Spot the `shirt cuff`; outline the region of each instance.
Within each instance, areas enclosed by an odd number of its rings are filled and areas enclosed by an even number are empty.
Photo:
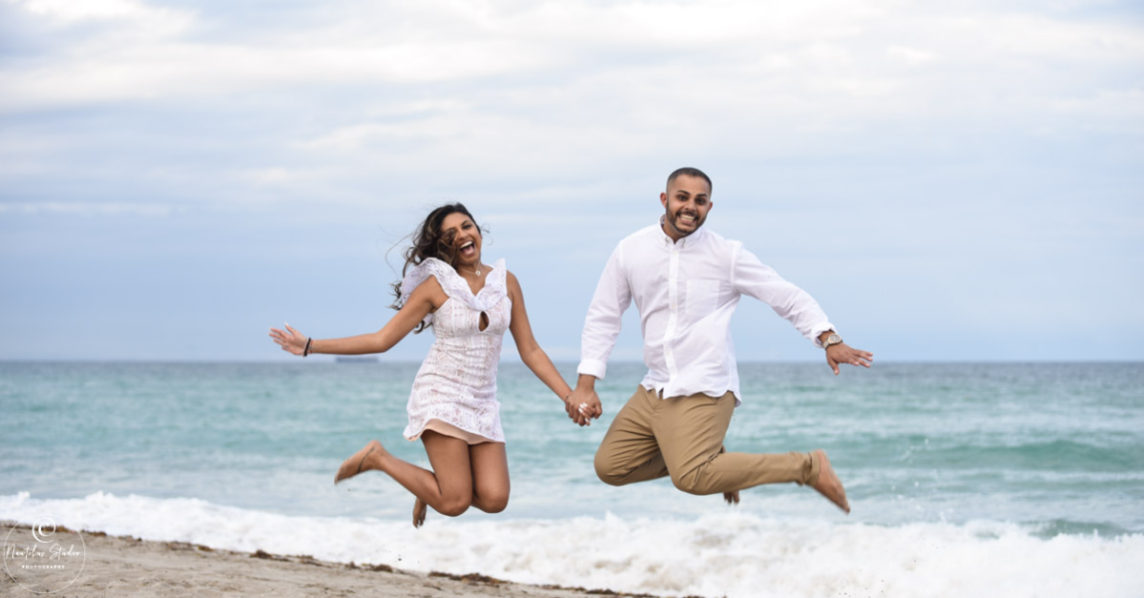
[[[821,334],[829,330],[834,330],[837,334],[837,330],[828,320],[814,325],[811,329],[811,338],[817,347],[822,348],[822,344],[820,338]]]
[[[593,359],[583,359],[580,363],[577,370],[577,374],[584,374],[593,376],[598,379],[602,379],[605,377],[606,369],[606,362]]]

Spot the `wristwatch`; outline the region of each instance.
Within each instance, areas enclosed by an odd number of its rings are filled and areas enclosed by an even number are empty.
[[[830,346],[843,343],[843,339],[836,333],[832,333],[822,342],[822,346],[824,350],[830,347]]]

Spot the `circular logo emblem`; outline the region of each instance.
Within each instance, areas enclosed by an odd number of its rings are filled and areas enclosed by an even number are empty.
[[[86,552],[82,535],[78,533],[59,526],[49,517],[36,522],[30,527],[12,527],[6,536],[2,549],[3,566],[9,577],[19,585],[34,593],[47,594],[61,590],[72,584],[82,572],[86,561]]]

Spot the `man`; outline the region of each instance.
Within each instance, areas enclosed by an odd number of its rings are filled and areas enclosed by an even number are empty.
[[[605,375],[607,361],[620,330],[622,314],[634,299],[641,317],[647,373],[634,395],[616,416],[595,456],[596,473],[606,484],[621,485],[669,476],[678,489],[695,494],[722,493],[730,504],[738,501],[738,490],[762,484],[790,482],[809,485],[849,514],[845,492],[825,452],[774,454],[725,453],[722,443],[734,408],[741,402],[737,367],[729,332],[730,318],[743,293],[763,301],[824,350],[827,362],[837,376],[840,363],[869,367],[873,354],[846,346],[813,298],[766,266],[740,244],[701,228],[712,206],[710,178],[697,168],[680,168],[671,174],[660,199],[665,211],[658,224],[640,230],[621,241],[608,260],[591,303],[582,333],[582,352],[577,387],[565,403],[570,417],[582,426],[603,413],[594,382]]]

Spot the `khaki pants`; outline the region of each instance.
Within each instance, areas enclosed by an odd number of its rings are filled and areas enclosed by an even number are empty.
[[[764,454],[724,453],[723,442],[735,405],[734,395],[729,392],[720,397],[712,397],[702,394],[661,399],[656,392],[641,386],[617,415],[596,453],[595,468],[600,479],[611,485],[624,485],[670,475],[675,486],[685,492],[702,495],[734,491],[763,484],[793,482],[806,485],[817,480],[820,464],[807,453]]]

